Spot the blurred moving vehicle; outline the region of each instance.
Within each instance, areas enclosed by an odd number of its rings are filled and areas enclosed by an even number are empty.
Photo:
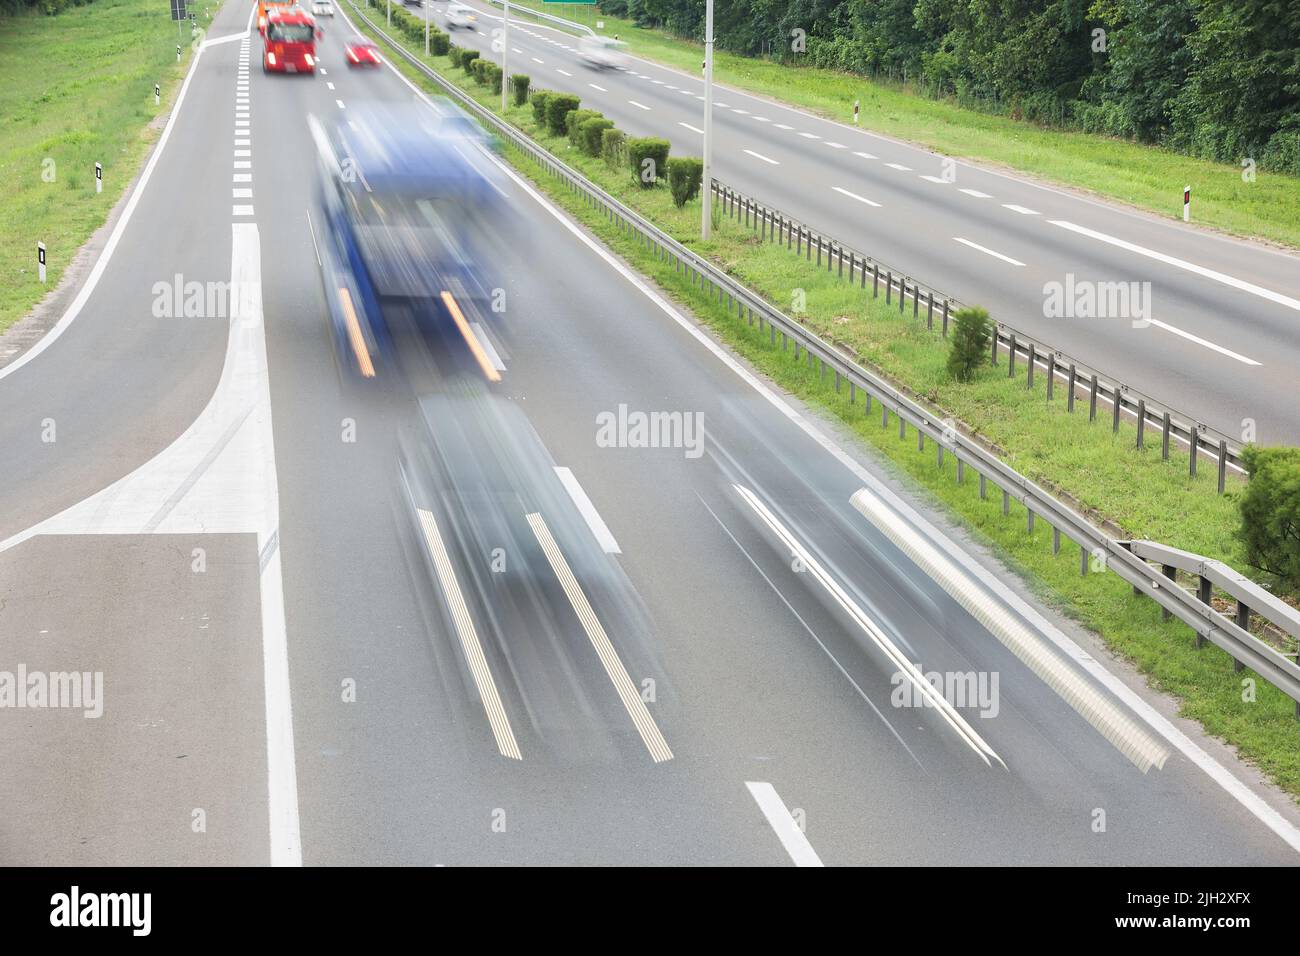
[[[474,9],[462,3],[451,2],[448,6],[445,14],[448,30],[463,27],[470,30],[474,30],[478,15]]]
[[[349,67],[368,66],[379,66],[381,62],[378,47],[372,42],[359,38],[354,38],[346,43],[344,48],[346,61]]]
[[[315,43],[324,33],[316,27],[313,18],[300,8],[295,7],[286,9],[270,11],[267,16],[262,67],[264,72],[314,73],[316,65]]]
[[[268,17],[271,12],[286,12],[297,5],[298,0],[258,0],[257,9],[257,20],[259,34],[265,34]]]
[[[481,128],[463,113],[448,105],[436,110],[421,104],[357,104],[351,106],[348,120],[326,128],[316,117],[308,118],[317,153],[318,178],[317,207],[313,217],[331,323],[339,362],[364,378],[374,377],[378,368],[395,358],[396,330],[459,344],[462,358],[468,353],[474,372],[492,382],[500,379],[490,351],[473,331],[474,318],[488,313],[494,290],[505,287],[495,271],[510,238],[511,220],[500,170],[489,156]]]
[[[626,63],[626,57],[623,51],[627,43],[610,37],[596,36],[584,36],[578,40],[578,51],[580,59],[589,65],[599,69],[621,69]]]
[[[334,17],[334,9],[330,0],[314,0],[311,6],[311,12],[313,16],[318,17],[326,16],[330,17]]]

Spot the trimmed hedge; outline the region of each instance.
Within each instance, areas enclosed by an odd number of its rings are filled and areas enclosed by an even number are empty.
[[[670,148],[669,141],[661,138],[645,137],[627,139],[627,148],[630,165],[634,179],[644,188],[654,188],[667,174],[667,164]]]
[[[567,132],[566,119],[568,113],[579,108],[580,99],[577,95],[558,92],[552,92],[548,97],[546,103],[546,116],[547,128],[551,135],[562,136]]]
[[[462,49],[460,56],[460,65],[467,74],[472,74],[474,61],[479,58],[480,54],[478,50]]]
[[[622,131],[616,128],[610,128],[602,131],[601,138],[601,155],[608,167],[615,170],[621,170],[627,167],[628,161],[626,142],[627,137]]]
[[[430,40],[430,51],[432,55],[447,55],[450,45],[450,38],[448,34],[444,32],[439,31],[431,33]]]
[[[581,123],[589,119],[599,117],[603,115],[597,110],[583,108],[574,110],[567,114],[565,118],[566,133],[570,143],[575,148],[580,145],[578,130]]]
[[[580,124],[578,130],[579,147],[588,155],[594,157],[600,156],[602,145],[602,137],[605,130],[613,128],[613,120],[600,116],[587,119]]]
[[[531,93],[530,101],[532,106],[535,121],[540,125],[545,125],[547,117],[547,106],[549,97],[554,92],[546,89],[535,89]]]
[[[449,41],[446,53],[453,68],[458,68],[461,64],[461,57],[464,51],[463,48],[457,46]]]
[[[679,208],[699,194],[702,185],[703,159],[694,157],[675,157],[667,160],[667,174],[674,204]]]
[[[525,74],[512,74],[511,79],[513,91],[513,101],[515,106],[523,106],[528,99],[530,80],[530,76]]]

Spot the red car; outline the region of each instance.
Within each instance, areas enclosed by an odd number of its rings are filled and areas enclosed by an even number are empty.
[[[294,7],[283,10],[271,9],[267,15],[263,64],[263,71],[314,73],[316,68],[315,43],[323,33],[316,28],[313,19],[299,8]]]
[[[349,67],[368,66],[379,66],[381,62],[377,46],[373,43],[359,39],[345,43],[345,53]]]

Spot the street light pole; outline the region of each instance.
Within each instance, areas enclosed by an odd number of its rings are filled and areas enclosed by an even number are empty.
[[[714,36],[713,21],[713,0],[707,0],[706,12],[704,121],[703,147],[702,192],[702,212],[701,235],[703,240],[709,240],[711,231],[711,159],[712,137],[712,83]]]
[[[430,55],[430,17],[431,11],[427,0],[421,5],[425,21],[425,55],[427,59]]]
[[[507,109],[507,90],[510,84],[510,80],[507,66],[509,49],[509,0],[504,0],[503,28],[501,106],[501,111],[504,116]]]
[[[387,11],[387,24],[390,29],[391,27],[391,6],[392,0],[388,0],[386,9]]]

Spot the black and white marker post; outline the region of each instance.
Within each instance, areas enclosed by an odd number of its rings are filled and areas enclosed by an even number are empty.
[[[853,110],[853,122],[855,126],[859,124],[859,113],[860,101],[855,99]]]
[[[102,182],[103,178],[102,169],[102,165],[96,161],[95,166],[96,194],[102,193]]]
[[[46,281],[46,248],[44,242],[38,242],[38,269],[39,281],[44,285]]]
[[[160,105],[160,85],[155,83],[155,106]]]
[[[1186,185],[1184,190],[1183,199],[1183,218],[1184,222],[1190,222],[1190,204],[1191,190],[1190,185]]]

